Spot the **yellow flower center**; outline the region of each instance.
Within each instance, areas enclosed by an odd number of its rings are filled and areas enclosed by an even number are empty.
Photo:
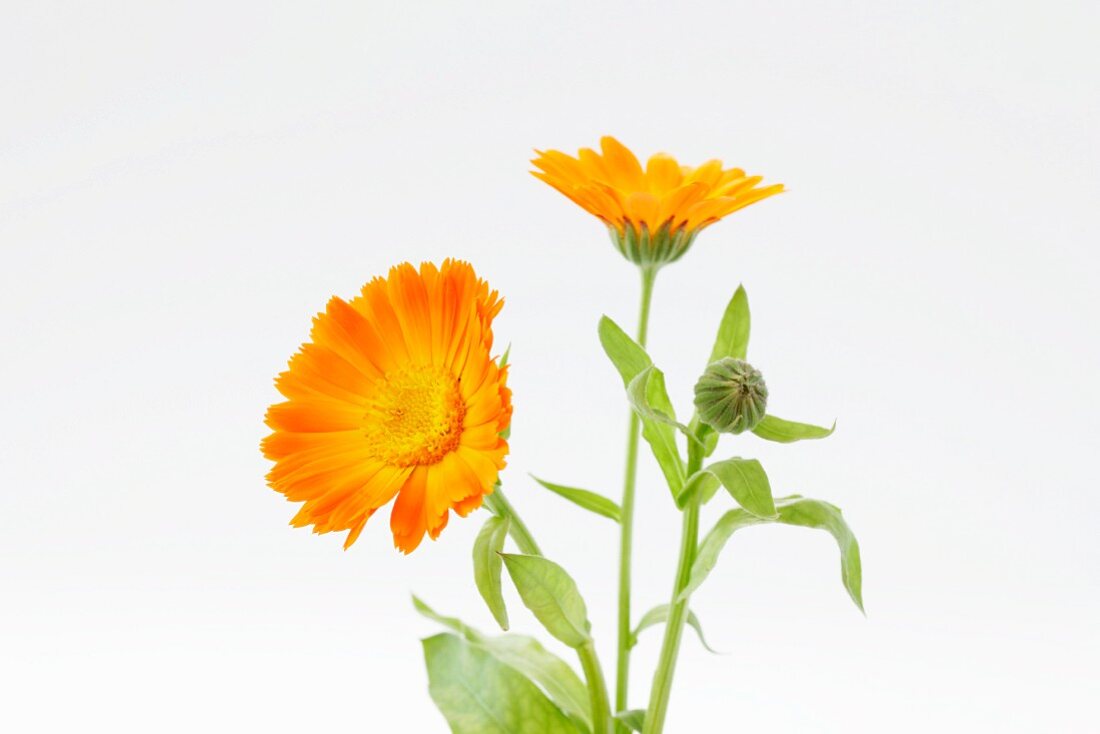
[[[461,436],[466,407],[460,393],[458,382],[448,371],[431,367],[412,366],[388,375],[378,383],[376,393],[369,399],[362,421],[363,432],[376,458],[388,464],[402,467],[437,463],[448,453],[456,449]]]

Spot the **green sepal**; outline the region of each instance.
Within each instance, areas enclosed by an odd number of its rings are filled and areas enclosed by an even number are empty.
[[[501,629],[508,630],[509,624],[506,606],[503,598],[501,580],[502,560],[499,554],[503,548],[509,529],[510,521],[507,517],[490,516],[483,525],[473,545],[474,576],[476,587]]]
[[[456,618],[440,615],[423,602],[414,596],[413,601],[415,609],[424,616],[457,633],[469,642],[482,648],[504,665],[512,668],[539,686],[548,697],[574,721],[578,730],[586,733],[591,731],[590,701],[586,686],[570,665],[560,658],[547,650],[534,638],[522,635],[512,634],[489,637],[466,625]]]
[[[577,734],[583,731],[532,682],[517,671],[501,662],[482,647],[452,633],[442,633],[422,640],[429,681],[429,693],[450,726],[453,734]]]
[[[858,542],[845,521],[839,508],[823,501],[791,496],[776,501],[778,516],[774,521],[752,515],[743,509],[730,510],[721,517],[699,546],[689,577],[689,582],[679,597],[681,601],[688,598],[705,580],[715,565],[727,541],[736,530],[752,525],[770,522],[822,529],[830,533],[837,542],[841,556],[842,581],[849,595],[860,610],[864,610],[861,592],[861,562]]]
[[[790,443],[802,440],[820,439],[830,436],[835,430],[836,422],[828,429],[814,425],[785,420],[771,415],[767,415],[751,430],[754,434],[763,439],[781,443]]]
[[[530,475],[538,484],[575,504],[585,509],[618,522],[620,521],[621,509],[617,503],[599,494],[588,490],[561,485],[545,481],[533,475]]]
[[[548,632],[558,640],[573,648],[579,648],[591,640],[586,606],[574,581],[561,566],[541,556],[510,554],[501,553],[501,556],[523,602]]]
[[[663,604],[649,610],[641,619],[636,628],[632,631],[627,645],[632,648],[637,644],[640,633],[647,628],[667,621],[671,608],[670,604]],[[708,651],[714,654],[722,654],[710,647],[705,638],[701,623],[697,616],[689,609],[687,617],[687,622],[695,631],[703,647]]]

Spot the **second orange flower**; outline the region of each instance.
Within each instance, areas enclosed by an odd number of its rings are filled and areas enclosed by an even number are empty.
[[[354,542],[375,510],[395,499],[389,520],[396,547],[408,554],[417,547],[426,533],[434,539],[442,531],[452,510],[463,517],[481,505],[484,496],[492,492],[509,447],[500,434],[511,424],[511,393],[506,384],[507,370],[492,357],[492,321],[504,304],[467,263],[448,260],[439,267],[425,262],[418,270],[408,263],[392,268],[387,278],[372,279],[351,302],[332,297],[325,312],[315,317],[310,341],[301,346],[275,384],[287,400],[270,407],[265,421],[274,432],[263,441],[264,456],[277,462],[267,477],[271,486],[292,501],[304,503],[292,521],[295,526],[314,525],[316,532],[348,531],[345,548]]]

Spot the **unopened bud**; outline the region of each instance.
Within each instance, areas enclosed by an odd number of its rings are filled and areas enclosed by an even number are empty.
[[[761,373],[744,360],[727,357],[709,365],[695,387],[695,404],[702,422],[719,432],[738,434],[755,427],[765,416],[768,391]]]

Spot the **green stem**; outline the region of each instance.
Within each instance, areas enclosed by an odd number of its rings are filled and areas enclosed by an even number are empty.
[[[589,640],[577,650],[589,689],[594,734],[610,734],[613,730],[612,725],[614,721],[610,708],[607,688],[602,668],[599,662],[593,641]]]
[[[631,614],[631,586],[633,519],[640,422],[638,416],[632,412],[629,423],[626,464],[621,507],[620,524],[621,528],[617,626],[618,636],[616,689],[616,711],[627,710],[632,623]],[[646,345],[650,307],[657,268],[643,267],[641,298],[636,340],[642,347]],[[624,724],[616,723],[616,730],[624,733],[628,731]]]
[[[661,734],[666,716],[674,673],[684,626],[687,618],[689,600],[679,598],[690,580],[690,573],[697,549],[701,498],[697,491],[689,500],[683,514],[682,534],[679,559],[668,618],[657,669],[654,676],[649,705],[645,718],[643,734]],[[690,440],[688,446],[689,457],[687,473],[689,477],[701,468],[703,457],[702,448]]]
[[[498,483],[494,492],[486,497],[486,504],[496,515],[509,518],[509,534],[515,542],[522,553],[529,555],[543,556],[541,550],[528,528],[505,495],[502,487]]]
[[[590,640],[576,649],[585,675],[590,696],[594,734],[610,734],[612,730],[612,719],[607,689],[603,671],[598,659],[594,643]],[[501,486],[497,485],[494,492],[486,497],[486,504],[496,514],[509,519],[509,533],[523,554],[542,556],[541,550],[525,523],[505,495]]]

